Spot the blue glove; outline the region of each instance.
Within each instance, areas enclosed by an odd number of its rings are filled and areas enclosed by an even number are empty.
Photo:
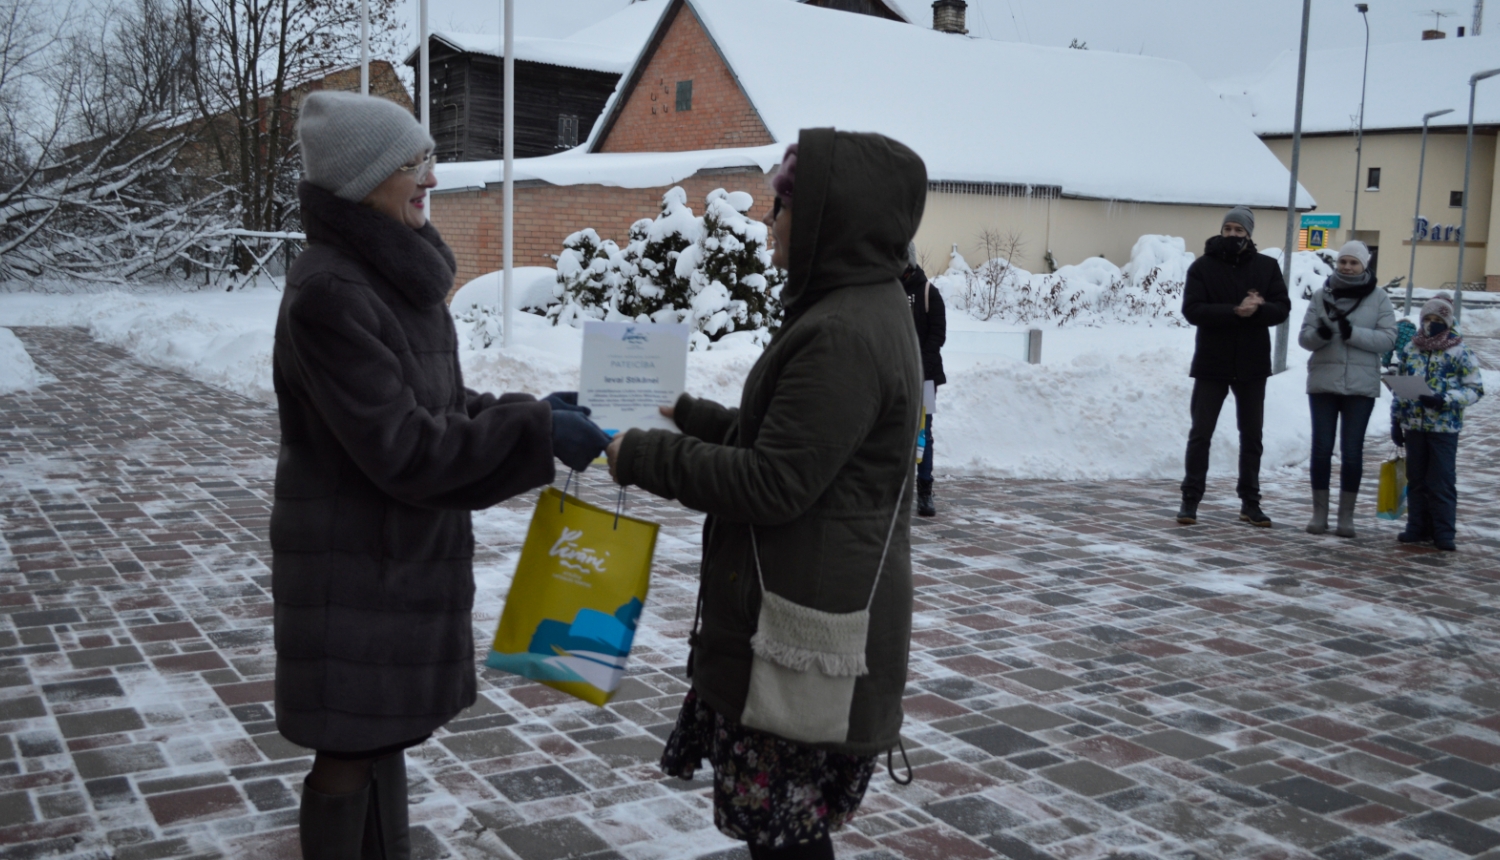
[[[1421,395],[1418,400],[1424,408],[1439,411],[1446,407],[1446,400],[1443,396],[1434,394],[1428,395]]]
[[[561,411],[579,412],[586,416],[591,414],[591,410],[587,407],[579,406],[577,402],[578,398],[577,392],[569,391],[554,392],[544,397],[542,401],[548,403],[554,412]]]
[[[576,408],[552,411],[552,442],[554,455],[575,472],[582,472],[600,455],[612,439]]]

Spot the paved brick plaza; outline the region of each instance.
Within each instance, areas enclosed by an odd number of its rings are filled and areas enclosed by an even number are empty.
[[[1460,454],[1460,553],[1396,548],[1395,526],[1363,517],[1358,541],[1304,535],[1306,484],[1290,475],[1267,482],[1267,510],[1281,525],[1269,533],[1235,523],[1232,499],[1211,498],[1201,527],[1176,527],[1171,482],[944,481],[939,519],[916,524],[918,607],[905,735],[918,780],[905,789],[878,775],[860,818],[837,838],[840,857],[983,858],[1500,858],[1500,556],[1500,391],[1472,411]],[[272,409],[138,363],[73,329],[16,330],[51,383],[0,402],[0,857],[296,857],[296,795],[310,759],[274,733],[267,527],[277,432]],[[712,828],[705,782],[664,781],[653,765],[680,700],[697,562],[697,516],[636,496],[629,509],[664,523],[654,584],[626,688],[610,707],[600,710],[513,677],[482,671],[480,703],[410,757],[417,857],[688,858],[738,850]],[[526,497],[480,516],[478,640],[487,644],[532,500]],[[613,500],[602,475],[590,474],[584,498]],[[1479,342],[1490,368],[1500,367],[1500,344]],[[1228,495],[1233,480],[1214,480],[1209,491]]]

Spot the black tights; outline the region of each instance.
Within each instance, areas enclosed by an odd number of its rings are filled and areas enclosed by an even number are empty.
[[[826,837],[801,844],[791,844],[778,848],[759,846],[752,844],[748,845],[751,860],[833,860],[834,854],[831,838]]]

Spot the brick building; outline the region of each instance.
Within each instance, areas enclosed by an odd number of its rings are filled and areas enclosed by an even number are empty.
[[[955,245],[972,261],[980,260],[985,230],[1020,232],[1025,238],[1024,268],[1040,269],[1047,254],[1066,264],[1099,254],[1123,264],[1140,234],[1167,233],[1197,240],[1217,232],[1223,210],[1238,203],[1258,207],[1262,233],[1281,235],[1288,171],[1185,65],[1156,59],[980,40],[964,35],[962,2],[948,0],[934,5],[934,30],[889,17],[777,0],[645,0],[620,15],[654,15],[653,26],[590,136],[577,151],[516,161],[516,265],[550,265],[567,234],[591,226],[603,237],[622,240],[635,219],[656,215],[664,191],[681,184],[696,210],[713,188],[747,191],[767,204],[765,176],[801,128],[821,126],[886,133],[913,147],[927,162],[930,183],[927,211],[917,241],[920,252],[941,263]],[[501,267],[500,166],[496,161],[442,166],[431,215],[459,256],[459,283]],[[1143,93],[1164,109],[1142,110]],[[590,29],[608,32],[608,21]]]

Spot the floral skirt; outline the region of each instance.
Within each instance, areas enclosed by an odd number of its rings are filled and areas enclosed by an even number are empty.
[[[823,839],[849,821],[857,811],[878,763],[876,757],[828,752],[741,726],[714,711],[691,690],[686,695],[676,726],[668,740],[661,761],[661,769],[670,776],[690,780],[706,757],[714,771],[714,813],[716,828],[729,837],[758,846],[776,848]]]

